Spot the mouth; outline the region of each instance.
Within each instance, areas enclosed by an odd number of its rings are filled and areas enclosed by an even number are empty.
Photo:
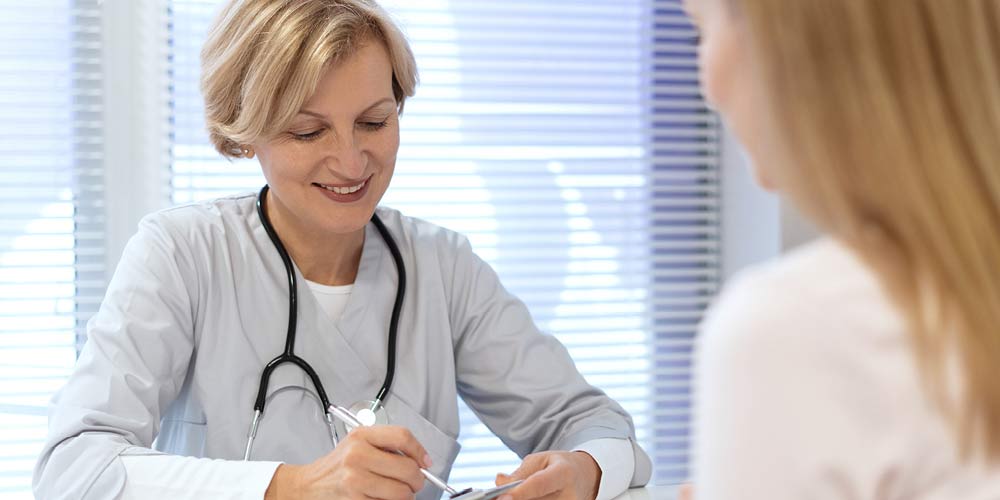
[[[354,202],[361,199],[367,191],[367,188],[371,180],[370,176],[357,184],[349,185],[337,185],[318,183],[313,183],[313,186],[319,189],[322,194],[333,201],[344,203]]]
[[[354,193],[364,188],[370,179],[370,177],[355,186],[336,186],[317,183],[314,183],[314,185],[322,188],[337,194],[345,195]]]

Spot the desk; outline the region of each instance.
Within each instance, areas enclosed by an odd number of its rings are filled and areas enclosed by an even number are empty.
[[[651,485],[644,488],[637,488],[628,490],[613,500],[676,500],[678,486],[674,485]]]

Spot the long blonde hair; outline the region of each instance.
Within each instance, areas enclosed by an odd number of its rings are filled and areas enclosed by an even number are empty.
[[[850,245],[873,269],[910,324],[913,348],[929,394],[953,423],[959,447],[967,458],[974,454],[1000,462],[1000,0],[731,0],[734,18],[746,32],[767,91],[766,106],[782,149],[775,167],[777,182],[798,206],[832,234]],[[960,374],[957,394],[948,375]]]
[[[401,113],[406,99],[414,94],[418,76],[413,54],[402,32],[387,13],[373,0],[230,0],[217,16],[202,50],[201,88],[205,103],[206,123],[211,141],[221,154],[228,157],[241,156],[242,145],[272,135],[284,129],[314,92],[326,66],[353,54],[363,44],[372,41],[385,44],[393,70],[392,85],[398,109]]]

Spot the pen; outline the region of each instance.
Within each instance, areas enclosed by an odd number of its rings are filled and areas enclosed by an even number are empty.
[[[347,425],[355,427],[365,427],[350,411],[338,406],[331,405],[329,408],[330,413]],[[420,471],[427,480],[437,487],[453,496],[459,493],[458,491],[430,472],[423,468],[420,468]],[[405,456],[401,451],[395,452]]]

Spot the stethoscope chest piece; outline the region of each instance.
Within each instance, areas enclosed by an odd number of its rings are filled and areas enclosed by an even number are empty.
[[[372,400],[366,400],[362,401],[358,401],[349,408],[350,412],[356,416],[363,426],[384,425],[388,425],[391,421],[390,416],[384,405],[380,402],[376,402]],[[344,423],[346,432],[351,432],[355,427]]]

